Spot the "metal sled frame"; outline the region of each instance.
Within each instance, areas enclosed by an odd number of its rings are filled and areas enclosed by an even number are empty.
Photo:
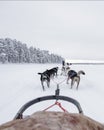
[[[59,95],[59,89],[57,89],[55,95],[45,96],[34,99],[28,102],[22,106],[14,118],[15,119],[22,119],[23,113],[24,111],[32,105],[46,100],[54,100],[58,101],[59,100],[63,100],[71,103],[75,105],[77,108],[79,112],[79,113],[83,114],[83,111],[79,103],[79,102],[72,98],[64,96]]]

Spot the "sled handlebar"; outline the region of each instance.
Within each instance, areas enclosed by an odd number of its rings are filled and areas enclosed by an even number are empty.
[[[57,95],[52,95],[50,96],[46,96],[37,98],[30,101],[23,105],[17,113],[15,117],[13,118],[16,119],[22,119],[23,112],[32,105],[38,103],[42,101],[49,100],[63,100],[71,103],[75,105],[77,108],[79,112],[79,113],[83,114],[83,111],[79,103],[79,102],[74,99],[69,97],[63,96],[59,95],[61,96]]]

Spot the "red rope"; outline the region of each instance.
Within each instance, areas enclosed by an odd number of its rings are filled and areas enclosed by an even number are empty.
[[[62,107],[61,103],[60,103],[56,101],[55,104],[59,106],[64,112],[69,112],[67,110]]]
[[[61,103],[60,103],[56,101],[54,104],[43,110],[44,111],[45,111],[51,108],[56,105],[57,105],[65,112],[69,112],[67,110],[62,107]]]
[[[54,104],[45,109],[42,111],[45,111],[56,105],[57,104]]]

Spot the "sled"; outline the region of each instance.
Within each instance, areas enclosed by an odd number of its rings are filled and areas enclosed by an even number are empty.
[[[69,102],[73,104],[77,107],[79,113],[82,114],[83,114],[83,110],[82,110],[81,106],[78,101],[72,98],[65,96],[59,95],[59,91],[60,91],[58,87],[57,88],[55,92],[55,95],[51,95],[47,96],[39,97],[28,102],[22,106],[15,116],[14,119],[23,119],[23,115],[24,111],[30,107],[31,106],[37,103],[47,100],[55,100],[55,104],[54,104],[50,106],[43,111],[45,111],[55,105],[58,105],[65,113],[66,111],[61,105],[58,101],[61,100]]]

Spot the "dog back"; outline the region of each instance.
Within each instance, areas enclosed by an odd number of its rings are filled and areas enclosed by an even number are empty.
[[[73,70],[69,70],[71,71],[68,71],[68,77],[72,78],[76,76],[77,76],[77,72]]]

